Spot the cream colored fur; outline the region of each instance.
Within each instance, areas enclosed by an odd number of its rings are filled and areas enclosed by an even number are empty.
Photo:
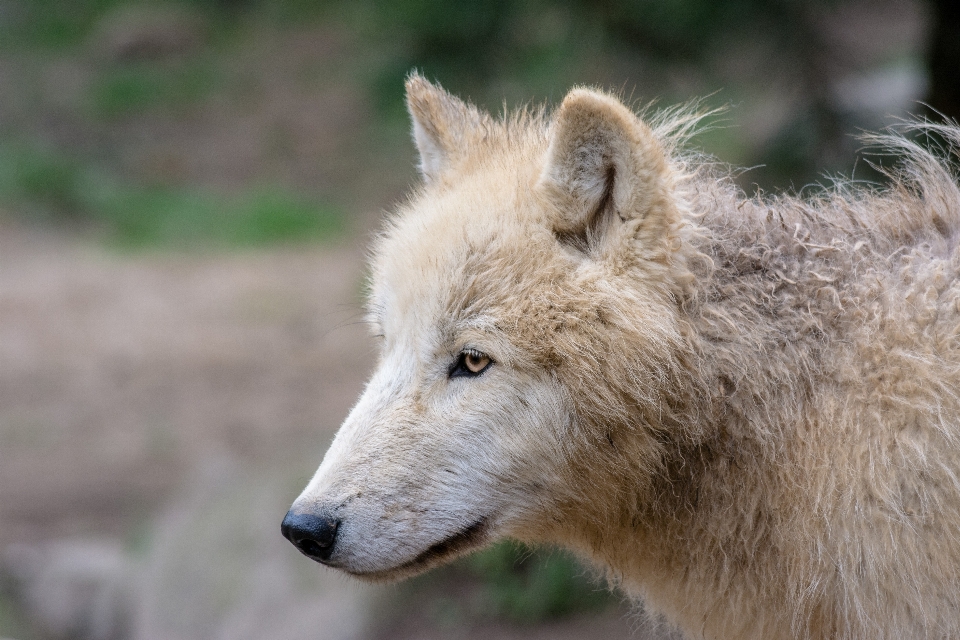
[[[960,192],[948,166],[901,137],[885,140],[907,153],[901,170],[883,191],[844,186],[804,200],[789,196],[748,198],[711,165],[683,155],[680,145],[692,119],[679,112],[645,123],[613,97],[593,90],[574,89],[552,115],[524,112],[496,121],[414,75],[406,86],[425,182],[395,214],[373,251],[370,315],[383,346],[377,371],[294,510],[326,510],[342,520],[330,565],[373,579],[402,578],[502,537],[567,546],[606,570],[611,580],[694,638],[960,638]],[[479,377],[449,377],[463,348],[487,353],[494,363]],[[940,127],[942,137],[960,143],[960,129]]]

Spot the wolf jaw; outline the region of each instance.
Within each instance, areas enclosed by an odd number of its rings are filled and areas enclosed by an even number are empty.
[[[487,518],[480,518],[475,522],[447,538],[432,545],[413,559],[402,563],[394,567],[375,571],[363,572],[355,572],[347,568],[343,569],[355,577],[372,582],[381,582],[394,581],[419,574],[459,556],[469,553],[487,544],[489,540],[487,522]]]

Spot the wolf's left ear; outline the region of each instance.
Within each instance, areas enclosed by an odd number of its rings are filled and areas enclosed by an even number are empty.
[[[482,128],[489,116],[431,83],[415,72],[406,81],[406,102],[412,120],[413,136],[420,155],[420,172],[427,182],[437,179],[443,172],[460,158],[472,139]]]
[[[553,203],[557,212],[553,228],[559,238],[584,250],[591,249],[600,244],[613,226],[636,220],[636,234],[647,240],[656,240],[675,215],[672,175],[666,155],[650,128],[616,98],[592,90],[576,89],[568,94],[557,111],[550,132],[550,142],[544,167],[537,187]]]

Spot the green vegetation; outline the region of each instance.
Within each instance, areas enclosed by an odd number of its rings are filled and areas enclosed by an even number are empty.
[[[24,623],[15,603],[6,591],[5,585],[0,585],[0,637],[7,638],[17,638],[26,637],[26,626]]]
[[[29,54],[40,69],[56,60],[76,60],[76,86],[62,104],[51,106],[39,86],[24,85],[38,113],[20,113],[27,131],[7,120],[0,130],[0,213],[46,224],[64,224],[100,234],[111,245],[128,248],[166,248],[189,249],[240,247],[323,240],[345,231],[345,216],[323,199],[305,195],[256,177],[251,187],[226,191],[191,183],[188,177],[162,179],[158,185],[127,176],[131,173],[144,174],[116,154],[114,127],[132,121],[170,122],[189,117],[214,95],[236,100],[238,78],[230,55],[242,45],[233,39],[247,27],[240,26],[252,5],[206,0],[191,0],[151,3],[122,0],[25,0],[0,8],[8,13],[0,15],[0,53]],[[317,14],[317,9],[289,0],[261,12],[272,24],[288,24],[296,14]],[[43,136],[43,121],[67,116],[68,135]],[[178,45],[179,24],[201,40]],[[162,26],[150,36],[134,35],[153,20]],[[134,38],[135,45],[104,45],[112,39]],[[151,47],[174,47],[160,55]]]
[[[521,545],[506,542],[469,557],[465,561],[466,568],[482,583],[476,603],[480,612],[494,617],[529,623],[571,614],[575,612],[595,610],[611,603],[612,596],[599,581],[589,578],[582,566],[566,552],[555,550],[532,550]]]
[[[81,44],[98,18],[110,7],[117,4],[118,0],[82,0],[74,2],[62,0],[32,0],[28,2],[12,4],[6,9],[11,15],[7,15],[5,20],[0,20],[0,49],[11,50],[65,48]]]
[[[85,173],[81,163],[67,157],[8,143],[0,145],[0,200],[11,207],[17,205],[18,210],[35,217],[45,217],[49,215],[58,215],[68,219],[74,218],[85,209]]]
[[[204,61],[191,58],[164,65],[151,62],[139,62],[114,66],[101,71],[89,91],[88,102],[94,116],[110,120],[125,116],[134,115],[150,109],[160,109],[168,112],[176,112],[197,104],[217,88],[218,76],[212,66]]]
[[[195,248],[214,246],[251,246],[326,238],[341,231],[343,227],[342,218],[332,210],[278,189],[262,189],[226,196],[209,193],[170,189],[150,188],[151,189],[107,191],[96,205],[99,219],[116,243],[127,246],[161,246]]]
[[[487,549],[400,585],[396,613],[387,612],[388,623],[392,615],[410,616],[410,604],[421,618],[421,623],[446,630],[491,620],[501,620],[520,625],[535,624],[572,615],[599,611],[615,604],[617,600],[600,579],[593,577],[568,553],[553,549],[533,549],[517,543],[501,542]]]
[[[8,145],[0,147],[0,201],[9,203],[38,220],[60,220],[97,229],[113,244],[124,247],[162,247],[186,249],[241,247],[323,239],[339,234],[345,228],[343,216],[331,207],[279,188],[264,187],[226,195],[207,190],[178,187],[141,186],[123,183],[100,174],[76,160],[53,153]]]

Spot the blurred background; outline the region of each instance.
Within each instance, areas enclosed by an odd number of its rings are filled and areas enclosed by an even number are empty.
[[[0,0],[0,636],[25,640],[74,640],[552,638],[668,638],[563,552],[504,544],[396,587],[365,587],[303,559],[279,534],[279,521],[313,472],[372,366],[374,345],[361,322],[364,249],[387,211],[417,179],[402,95],[403,78],[413,68],[494,112],[529,103],[556,104],[574,83],[608,87],[639,103],[667,106],[705,96],[705,107],[729,107],[692,144],[732,165],[745,192],[809,191],[839,175],[858,180],[878,180],[854,136],[861,129],[876,130],[907,114],[960,116],[960,4],[933,0],[476,0],[465,4],[425,0],[182,0]]]

